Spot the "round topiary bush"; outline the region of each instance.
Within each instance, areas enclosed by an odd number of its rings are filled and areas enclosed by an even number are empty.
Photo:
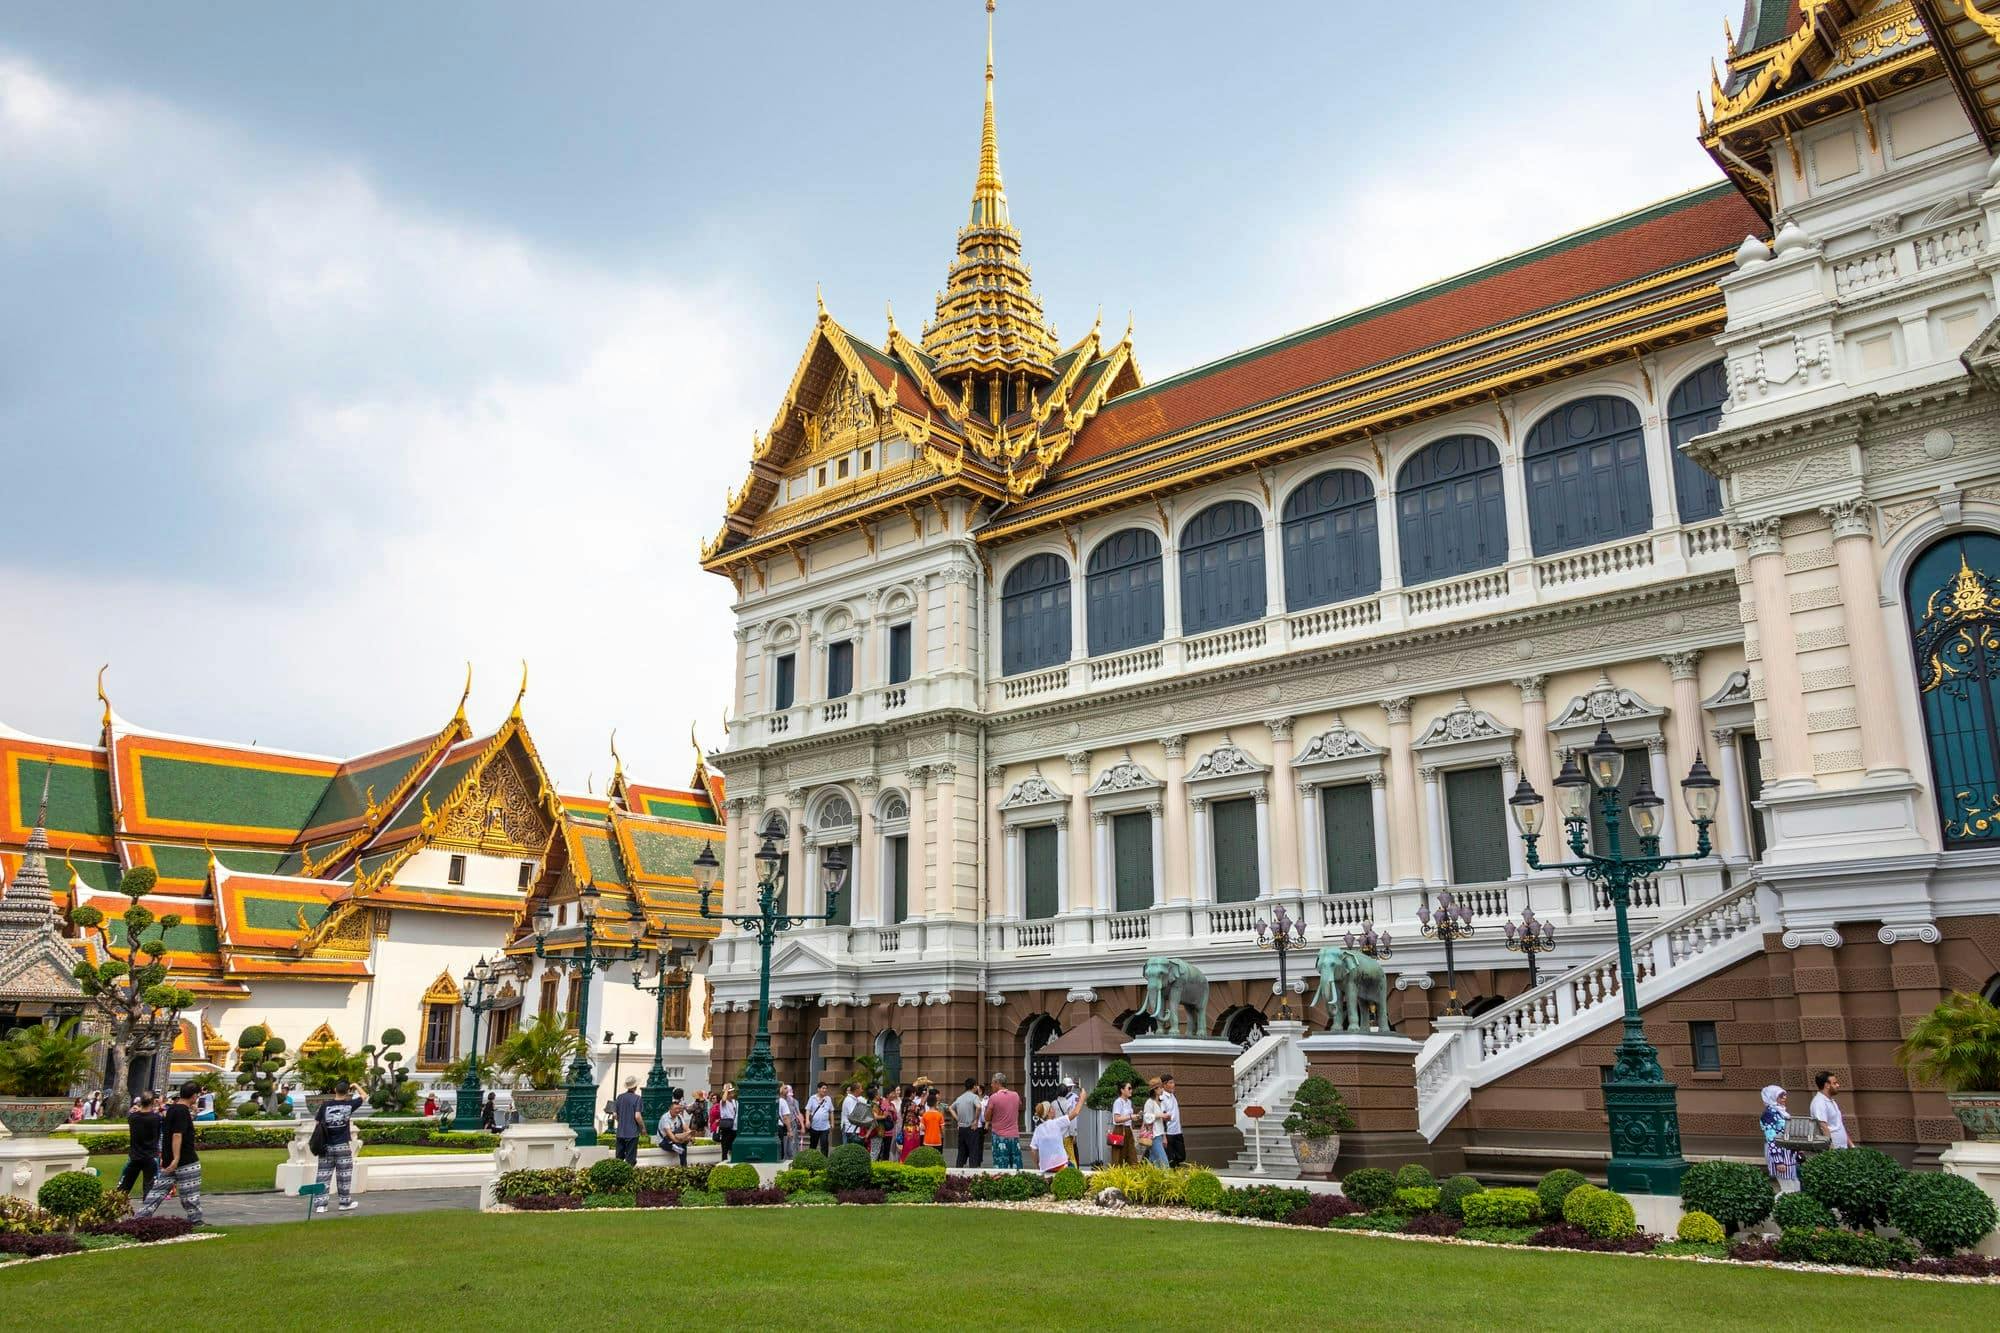
[[[1771,1208],[1771,1216],[1782,1231],[1804,1228],[1832,1228],[1838,1224],[1831,1210],[1811,1196],[1797,1192],[1778,1195]]]
[[[822,1172],[827,1169],[828,1160],[825,1154],[817,1149],[808,1147],[797,1152],[791,1162],[792,1169],[809,1172]]]
[[[1579,1186],[1589,1183],[1586,1177],[1573,1169],[1563,1168],[1551,1172],[1544,1176],[1537,1186],[1542,1216],[1549,1219],[1561,1218],[1563,1212],[1563,1206],[1568,1194]]]
[[[1682,1177],[1681,1198],[1685,1209],[1706,1213],[1730,1232],[1752,1226],[1769,1216],[1772,1207],[1773,1181],[1764,1171],[1745,1163],[1713,1161],[1692,1164]]]
[[[591,1194],[618,1194],[630,1192],[633,1186],[635,1167],[616,1157],[599,1161],[591,1165],[586,1172]]]
[[[1719,1221],[1707,1213],[1699,1210],[1686,1212],[1681,1219],[1676,1231],[1676,1239],[1683,1242],[1706,1244],[1723,1244],[1727,1239],[1727,1234]]]
[[[1523,1188],[1495,1188],[1465,1197],[1462,1202],[1464,1219],[1469,1226],[1492,1227],[1520,1227],[1536,1221],[1542,1216],[1539,1197],[1535,1190]]]
[[[1405,1216],[1411,1216],[1438,1211],[1440,1189],[1435,1186],[1425,1187],[1398,1187],[1392,1195],[1391,1206],[1394,1211]]]
[[[1084,1197],[1086,1181],[1082,1172],[1073,1166],[1065,1166],[1053,1176],[1051,1183],[1051,1194],[1057,1201],[1076,1201]]]
[[[1826,1151],[1806,1157],[1800,1169],[1801,1190],[1835,1211],[1846,1225],[1863,1231],[1886,1221],[1891,1203],[1906,1173],[1892,1157],[1875,1149],[1858,1147]]]
[[[867,1148],[859,1143],[848,1143],[837,1146],[829,1157],[826,1170],[828,1191],[836,1194],[843,1190],[869,1189],[872,1179],[872,1166]]]
[[[1198,1169],[1189,1175],[1184,1192],[1184,1199],[1187,1206],[1200,1211],[1214,1211],[1220,1204],[1224,1196],[1225,1187],[1214,1173]]]
[[[1349,1172],[1340,1182],[1343,1193],[1367,1211],[1373,1212],[1385,1207],[1391,1200],[1397,1187],[1395,1175],[1384,1169],[1369,1167]]]
[[[944,1157],[940,1149],[928,1146],[922,1146],[913,1151],[906,1160],[905,1165],[914,1168],[924,1167],[940,1168],[945,1165]]]
[[[1463,1202],[1466,1197],[1483,1191],[1485,1186],[1468,1174],[1459,1174],[1449,1178],[1440,1186],[1438,1210],[1447,1216],[1463,1220]]]
[[[1586,1184],[1571,1191],[1564,1201],[1562,1215],[1565,1221],[1598,1239],[1615,1240],[1634,1235],[1637,1231],[1636,1215],[1632,1205],[1621,1194]]]
[[[1396,1188],[1428,1188],[1436,1185],[1435,1178],[1426,1166],[1416,1163],[1408,1163],[1399,1168],[1395,1174],[1394,1181]]]
[[[736,1190],[754,1190],[760,1188],[761,1181],[755,1165],[746,1163],[715,1166],[710,1172],[707,1183],[708,1190],[720,1193]]]
[[[1925,1172],[1907,1175],[1896,1191],[1889,1210],[1889,1221],[1900,1231],[1935,1255],[1949,1255],[1960,1249],[1977,1245],[1996,1226],[1996,1208],[1993,1200],[1971,1180],[1953,1174]]]
[[[41,1208],[69,1222],[81,1217],[101,1201],[104,1191],[103,1183],[94,1175],[80,1171],[68,1171],[52,1176],[42,1184],[37,1195],[37,1202]]]

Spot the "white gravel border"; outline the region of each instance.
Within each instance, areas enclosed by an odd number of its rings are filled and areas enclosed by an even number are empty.
[[[80,1250],[72,1253],[35,1256],[15,1257],[0,1264],[0,1273],[18,1267],[34,1263],[70,1259],[79,1259],[101,1254],[137,1249],[153,1249],[174,1244],[219,1239],[226,1233],[218,1231],[192,1233],[155,1242],[136,1242],[127,1245]]]

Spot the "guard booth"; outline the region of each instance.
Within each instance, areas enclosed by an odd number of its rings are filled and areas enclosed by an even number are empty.
[[[1074,1078],[1081,1096],[1087,1098],[1111,1061],[1123,1058],[1123,1048],[1129,1037],[1103,1018],[1094,1016],[1043,1046],[1037,1055],[1056,1062],[1058,1077]],[[1109,1152],[1105,1139],[1111,1124],[1110,1112],[1081,1107],[1075,1136],[1079,1166],[1088,1167],[1108,1164]],[[1144,1089],[1135,1089],[1135,1108],[1143,1102]]]

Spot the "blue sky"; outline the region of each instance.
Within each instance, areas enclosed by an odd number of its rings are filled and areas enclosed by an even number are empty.
[[[976,164],[984,20],[979,0],[826,3],[128,4],[13,3],[0,18],[0,433],[11,497],[0,569],[15,603],[12,642],[0,658],[0,723],[34,734],[86,738],[97,717],[90,681],[102,662],[120,714],[145,727],[345,755],[436,726],[454,703],[465,659],[475,663],[475,722],[497,721],[530,659],[528,718],[564,787],[604,781],[612,726],[631,770],[657,781],[685,778],[689,724],[716,743],[732,660],[728,587],[694,562],[802,350],[817,282],[836,317],[875,338],[891,300],[905,329],[920,325],[941,282]],[[1002,2],[997,37],[1001,164],[1037,284],[1064,339],[1132,315],[1141,370],[1156,378],[1716,177],[1694,140],[1694,97],[1722,43],[1720,6],[1568,2],[1399,5]]]

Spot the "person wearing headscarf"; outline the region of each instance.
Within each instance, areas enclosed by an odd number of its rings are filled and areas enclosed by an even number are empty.
[[[1780,1085],[1768,1085],[1762,1091],[1763,1110],[1760,1118],[1768,1173],[1776,1180],[1779,1193],[1790,1193],[1799,1191],[1799,1153],[1785,1146],[1782,1140],[1789,1118],[1786,1092]]]

